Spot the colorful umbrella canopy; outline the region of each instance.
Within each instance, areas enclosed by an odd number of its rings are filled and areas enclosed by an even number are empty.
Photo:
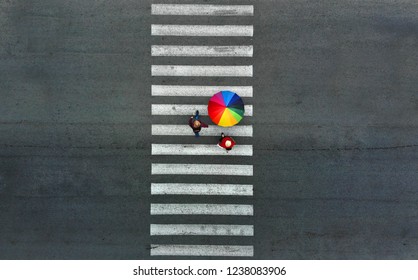
[[[209,101],[208,106],[208,112],[209,116],[214,123],[220,126],[227,127],[232,126],[238,123],[243,118],[244,112],[244,104],[241,98],[236,93],[229,91],[220,91],[212,96]]]

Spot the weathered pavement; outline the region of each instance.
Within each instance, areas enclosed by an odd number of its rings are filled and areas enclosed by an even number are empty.
[[[254,259],[417,259],[418,179],[418,65],[418,6],[416,1],[355,1],[336,3],[325,1],[212,1],[211,4],[254,4],[254,16],[217,17],[217,24],[253,25],[255,34],[250,38],[191,37],[157,38],[151,36],[151,24],[212,24],[213,16],[151,16],[151,1],[125,1],[111,3],[92,1],[0,1],[0,252],[1,259],[151,259],[151,244],[194,244],[252,246]],[[232,176],[231,184],[253,185],[253,196],[171,196],[155,198],[151,193],[151,183],[185,183],[184,177],[173,175],[167,179],[151,175],[151,166],[157,156],[159,162],[170,163],[170,155],[151,155],[151,144],[185,144],[184,136],[152,136],[152,123],[180,124],[187,115],[152,115],[152,104],[173,104],[179,100],[174,97],[151,97],[151,84],[189,84],[204,85],[253,86],[253,97],[246,100],[253,106],[253,116],[244,119],[242,125],[253,125],[253,137],[242,137],[239,143],[253,146],[251,160],[254,173],[250,182],[243,176]],[[212,236],[226,229],[217,227],[207,228],[204,236],[150,236],[150,224],[198,224],[203,216],[151,216],[151,204],[232,204],[253,205],[253,216],[210,215],[205,217],[205,224],[232,225],[226,230],[241,233],[235,236]],[[218,78],[151,77],[151,65],[253,65],[253,77],[243,82],[241,78]],[[151,57],[151,45],[227,45],[253,45],[253,57]],[[248,156],[221,156],[217,159],[179,154],[176,163],[187,164],[199,158],[199,163],[248,164]],[[203,105],[206,98],[183,96],[182,104]],[[217,184],[219,179],[204,175],[193,181]],[[215,134],[199,138],[199,144],[210,144],[218,138]],[[196,141],[191,135],[186,140],[190,145]],[[165,229],[158,226],[151,229],[157,233]]]

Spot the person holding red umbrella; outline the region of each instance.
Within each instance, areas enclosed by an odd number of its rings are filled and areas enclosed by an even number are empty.
[[[218,143],[218,146],[222,148],[226,149],[227,152],[232,149],[232,148],[235,144],[236,143],[233,138],[229,136],[225,136],[225,134],[223,133],[221,133],[221,136]]]

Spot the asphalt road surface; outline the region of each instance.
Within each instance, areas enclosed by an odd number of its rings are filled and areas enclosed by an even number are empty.
[[[151,8],[151,0],[92,1],[86,0],[58,1],[54,0],[14,1],[0,0],[0,259],[7,259],[216,259],[223,258],[266,259],[418,259],[418,3],[414,1],[365,0],[341,1],[275,0],[183,1],[161,0],[159,4],[202,4],[245,5],[220,11],[210,7],[187,10],[193,15],[177,15],[186,9],[163,6]],[[225,130],[237,139],[237,146],[228,154],[215,146],[220,129],[210,122],[205,110],[209,92],[218,87],[235,88],[247,104],[245,117],[235,128]],[[186,122],[197,107],[201,110],[202,118],[210,124],[198,139],[194,137]],[[189,27],[166,31],[168,25],[200,25],[206,27]],[[212,30],[211,25],[236,26]],[[172,65],[198,66],[179,70]],[[183,46],[213,46],[194,50]]]

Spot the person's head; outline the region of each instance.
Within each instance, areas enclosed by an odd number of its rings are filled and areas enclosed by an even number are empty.
[[[201,125],[200,121],[196,120],[193,122],[193,127],[196,128],[200,127]]]
[[[224,139],[225,135],[222,131],[221,136],[222,139],[223,137]]]
[[[231,148],[232,144],[233,143],[229,140],[227,140],[226,142],[225,140],[225,145],[227,148]]]

